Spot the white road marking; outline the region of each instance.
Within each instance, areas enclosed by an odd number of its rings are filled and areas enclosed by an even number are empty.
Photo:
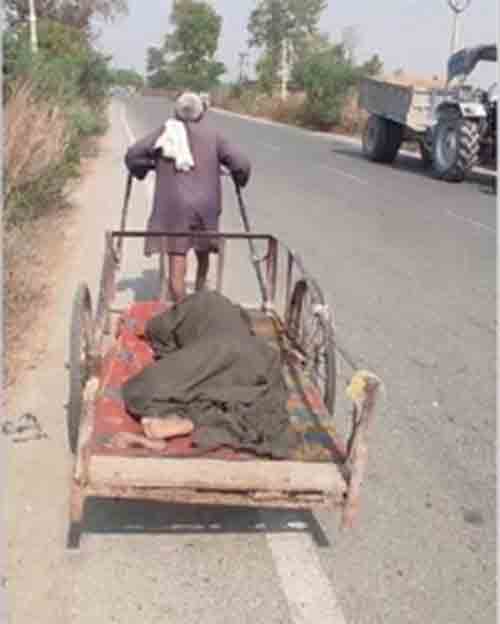
[[[126,109],[123,103],[121,113],[121,120],[128,138],[129,145],[133,144],[137,140],[130,126],[126,114]],[[152,204],[154,195],[154,172],[148,176],[145,180],[146,184],[146,189],[148,197],[150,204]]]
[[[243,120],[255,123],[285,128],[285,129],[320,139],[333,140],[349,144],[356,145],[360,143],[360,139],[339,134],[310,130],[296,126],[263,118],[246,115],[214,107],[212,107],[209,111],[216,113],[242,119]]]
[[[266,537],[289,608],[291,618],[294,624],[346,624],[345,618],[329,580],[323,571],[316,549],[311,537],[308,533],[273,533],[267,532]],[[266,511],[260,511],[261,514],[265,520]]]
[[[350,179],[358,183],[363,185],[367,185],[368,183],[367,181],[360,178],[354,175],[348,173],[340,169],[327,165],[318,165],[323,169],[325,169],[336,174]]]
[[[467,217],[462,216],[457,214],[451,210],[448,209],[446,212],[451,217],[469,224],[481,229],[488,231],[496,235],[496,229],[489,226],[481,222],[476,221]]]
[[[275,151],[281,151],[281,147],[278,146],[270,143],[259,141],[260,144],[263,145],[263,146]]]
[[[266,539],[272,555],[284,594],[287,600],[291,617],[294,624],[347,624],[328,577],[324,573],[317,553],[310,535],[306,533],[274,533],[266,532]],[[135,139],[127,120],[124,105],[121,118],[131,144]],[[272,521],[266,522],[266,512],[261,510],[260,514],[264,522],[256,524],[256,528],[264,530]],[[303,528],[303,523],[296,523],[292,521],[287,524],[292,528]],[[153,195],[153,185],[147,184],[150,201]]]
[[[125,110],[125,104],[122,104],[120,117],[126,133],[129,143],[129,145],[135,142],[135,137],[132,131],[128,122]]]
[[[368,184],[368,182],[362,179],[357,176],[348,173],[343,170],[331,166],[325,165],[319,165],[320,167],[336,174],[347,178],[353,180],[358,183],[364,185]],[[258,143],[263,146],[274,151],[281,151],[281,147],[271,143],[260,141]]]

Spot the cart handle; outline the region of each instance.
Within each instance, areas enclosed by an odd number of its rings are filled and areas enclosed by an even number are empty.
[[[266,284],[264,280],[260,263],[260,260],[257,254],[253,238],[249,238],[248,241],[250,252],[251,261],[254,266],[260,290],[264,309],[267,309],[269,304],[269,298]],[[246,234],[251,234],[251,230],[245,203],[243,199],[241,188],[234,179],[233,179],[241,217]]]
[[[129,172],[127,177],[125,193],[124,200],[122,208],[120,224],[120,230],[121,232],[125,231],[129,208],[130,202],[131,193],[133,184],[133,175]],[[117,241],[116,250],[116,254],[119,265],[122,258],[123,238],[124,237],[120,237]]]

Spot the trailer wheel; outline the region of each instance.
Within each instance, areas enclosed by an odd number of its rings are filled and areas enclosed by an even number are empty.
[[[462,118],[444,117],[439,121],[435,132],[433,144],[433,166],[434,172],[438,178],[451,182],[462,182],[467,174],[478,162],[480,144],[479,131],[476,123]]]
[[[91,362],[93,351],[93,327],[91,298],[88,286],[82,283],[77,290],[73,302],[70,332],[69,360],[70,378],[70,391],[67,412],[67,429],[69,445],[72,453],[76,453],[83,401],[83,390],[91,372]]]
[[[313,284],[305,280],[301,280],[296,283],[293,291],[287,316],[287,322],[288,332],[293,341],[305,357],[305,372],[319,389],[324,404],[330,415],[334,415],[336,395],[336,378],[337,370],[333,331],[331,324],[316,311],[316,304],[323,304],[315,296]]]
[[[364,130],[362,140],[363,153],[371,160],[375,162],[392,163],[396,157],[402,143],[403,137],[403,126],[391,120],[374,115],[370,115]]]

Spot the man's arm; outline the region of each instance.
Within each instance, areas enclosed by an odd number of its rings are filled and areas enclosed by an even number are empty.
[[[251,171],[251,164],[247,157],[239,150],[222,136],[218,135],[217,138],[217,152],[219,161],[221,164],[229,169],[236,183],[240,186],[245,186],[249,179]]]
[[[155,169],[155,157],[154,146],[157,140],[162,135],[163,127],[149,134],[128,148],[125,158],[125,164],[132,175],[140,180],[144,179],[149,171]]]

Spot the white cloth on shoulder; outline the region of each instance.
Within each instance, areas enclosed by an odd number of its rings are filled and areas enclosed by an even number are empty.
[[[184,122],[170,118],[165,124],[165,130],[158,139],[155,145],[155,149],[161,149],[162,155],[165,159],[171,159],[175,160],[175,165],[177,170],[187,172],[192,169],[195,165],[189,144],[186,128]]]

